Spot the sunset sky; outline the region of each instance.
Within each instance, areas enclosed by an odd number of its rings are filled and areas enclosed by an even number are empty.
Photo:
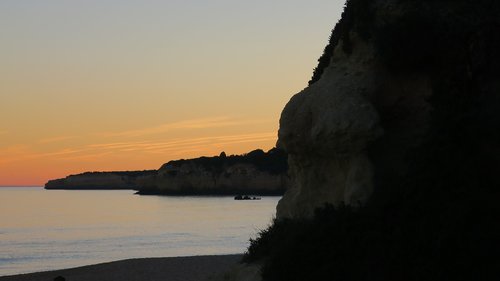
[[[223,150],[228,154],[240,154],[258,148],[267,150],[275,146],[280,112],[291,96],[305,87],[329,37],[331,30],[340,17],[345,0],[256,0],[252,1],[234,0],[77,0],[1,0],[0,8],[0,185],[43,185],[47,180],[86,171],[134,170],[157,169],[168,160],[217,155]]]

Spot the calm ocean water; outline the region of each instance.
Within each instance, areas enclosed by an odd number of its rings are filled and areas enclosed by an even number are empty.
[[[255,236],[259,230],[264,228],[271,222],[279,197],[265,197],[257,201],[236,201],[231,197],[173,197],[133,195],[133,191],[48,191],[41,188],[0,188],[0,276],[72,267],[129,258],[182,256],[197,255],[243,253],[248,245],[248,239]]]

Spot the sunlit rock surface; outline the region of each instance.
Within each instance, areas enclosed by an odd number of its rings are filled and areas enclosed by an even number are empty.
[[[291,187],[280,202],[278,208],[278,217],[310,216],[314,209],[328,203],[364,204],[373,191],[373,171],[372,164],[366,154],[367,145],[381,135],[383,131],[379,123],[379,116],[369,98],[376,90],[374,78],[377,70],[371,46],[359,41],[353,52],[349,57],[338,47],[332,60],[331,66],[327,69],[320,80],[293,97],[283,111],[280,122],[279,137],[279,145],[288,152],[291,181]]]

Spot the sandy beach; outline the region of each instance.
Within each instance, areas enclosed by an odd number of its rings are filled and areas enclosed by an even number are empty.
[[[146,281],[158,281],[162,280],[175,281],[201,281],[206,280],[211,276],[226,271],[241,260],[241,255],[220,255],[216,256],[203,256],[183,257],[161,258],[153,258],[131,259],[99,264],[67,269],[43,272],[0,277],[0,281],[51,281],[58,276],[62,276],[68,281],[88,281],[92,280],[107,281]]]

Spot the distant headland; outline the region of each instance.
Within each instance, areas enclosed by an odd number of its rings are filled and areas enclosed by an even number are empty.
[[[49,180],[45,185],[45,189],[56,189],[79,190],[139,190],[140,188],[138,182],[149,177],[155,176],[158,170],[145,170],[143,171],[121,171],[99,172],[85,172],[80,174],[72,175],[59,179]]]
[[[287,162],[287,155],[280,149],[274,148],[266,152],[258,149],[242,155],[232,155],[228,156],[223,152],[218,156],[176,160],[166,163],[157,170],[131,171],[91,172],[68,176],[64,178],[51,180],[45,184],[45,189],[86,190],[137,190],[137,194],[146,195],[236,195],[240,194],[261,195],[283,195],[289,181],[287,174],[288,167]]]

